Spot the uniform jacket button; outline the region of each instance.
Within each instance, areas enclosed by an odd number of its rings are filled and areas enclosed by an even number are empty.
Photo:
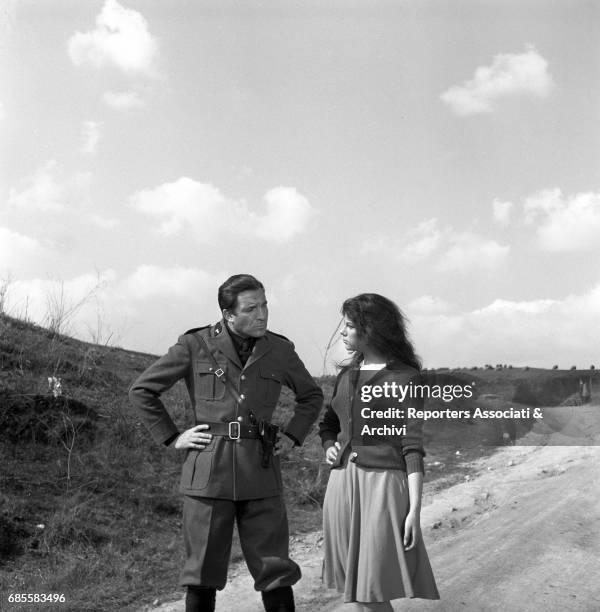
[[[355,460],[358,455],[357,452],[352,452],[351,455],[351,459],[354,460]]]
[[[242,374],[240,378],[241,380],[245,380],[246,378],[246,376]]]
[[[245,399],[245,395],[244,394],[240,394],[240,398],[243,400]]]
[[[237,419],[238,422],[242,422],[243,421],[243,417],[242,416],[238,416]]]

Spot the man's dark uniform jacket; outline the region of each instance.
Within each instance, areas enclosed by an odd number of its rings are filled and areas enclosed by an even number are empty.
[[[255,341],[254,350],[243,366],[223,321],[215,325],[193,330],[179,337],[178,342],[138,378],[130,389],[130,398],[157,443],[166,443],[179,433],[159,396],[180,379],[185,380],[197,424],[213,422],[250,424],[249,413],[253,413],[257,420],[271,420],[283,383],[296,394],[295,412],[284,431],[301,445],[322,407],[323,395],[295,351],[293,344],[285,338],[269,331]],[[268,469],[261,466],[262,448],[260,440],[255,438],[232,439],[226,435],[215,435],[204,451],[189,450],[183,465],[180,490],[187,495],[234,500],[258,499],[281,494],[282,484],[278,457],[274,457]],[[198,338],[201,334],[229,382],[243,398],[239,404],[216,375],[214,365]],[[238,427],[233,425],[234,438]]]

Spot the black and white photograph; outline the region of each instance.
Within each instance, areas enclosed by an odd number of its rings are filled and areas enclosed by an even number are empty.
[[[588,0],[0,0],[0,611],[131,612],[529,612],[600,611],[600,374],[600,3]]]

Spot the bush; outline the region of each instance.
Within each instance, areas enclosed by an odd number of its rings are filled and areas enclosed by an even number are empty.
[[[28,395],[9,392],[0,390],[0,404],[4,409],[0,415],[0,440],[6,440],[14,444],[29,441],[34,443],[49,444],[71,441],[74,434],[76,444],[83,442],[88,443],[95,438],[97,415],[95,411],[79,401],[62,396],[57,397],[34,394]]]
[[[64,547],[75,545],[92,546],[96,547],[109,541],[111,537],[110,531],[100,524],[98,517],[94,516],[94,510],[89,502],[82,500],[80,495],[76,494],[65,498],[61,504],[50,518],[44,530],[43,539],[44,549],[49,552],[58,546]]]
[[[9,516],[7,512],[0,514],[0,566],[6,561],[18,555],[22,552],[22,544],[24,539],[28,537],[30,533],[26,527],[26,522],[21,517],[15,516]]]

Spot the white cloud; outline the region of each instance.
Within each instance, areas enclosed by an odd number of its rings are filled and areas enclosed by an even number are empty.
[[[116,67],[126,73],[141,73],[149,75],[156,75],[156,63],[158,56],[158,44],[155,38],[150,34],[147,21],[139,12],[123,7],[115,0],[107,0],[96,20],[96,29],[84,33],[77,32],[68,40],[68,50],[70,58],[76,66],[89,65],[98,69],[111,65]]]
[[[266,213],[262,215],[252,210],[244,200],[238,201],[226,198],[218,189],[209,184],[197,182],[185,176],[172,183],[166,183],[153,189],[143,190],[131,196],[130,201],[134,208],[160,221],[160,231],[168,236],[186,229],[194,233],[197,240],[210,243],[227,233],[259,238],[268,241],[282,243],[290,240],[304,231],[315,212],[306,198],[291,187],[278,187],[269,191],[265,196],[266,204]]]
[[[556,363],[565,368],[575,364],[579,367],[587,367],[598,360],[597,348],[600,343],[600,327],[597,322],[600,309],[600,284],[585,293],[567,296],[561,299],[540,299],[521,302],[499,299],[484,307],[469,312],[417,313],[411,316],[415,343],[427,363],[428,356],[435,355],[436,362],[425,365],[465,366],[501,363],[549,367]]]
[[[392,253],[395,258],[403,262],[413,264],[424,260],[431,256],[441,245],[444,232],[437,227],[438,220],[434,218],[422,222],[407,231],[401,241],[396,238],[391,239],[383,235],[372,238],[366,238],[361,247],[361,253],[372,253],[385,252]]]
[[[177,233],[185,227],[195,228],[208,236],[212,233],[219,230],[222,224],[221,215],[227,213],[225,199],[218,189],[209,184],[200,183],[189,178],[183,177],[172,183],[166,183],[153,189],[143,190],[131,196],[130,201],[134,208],[161,221],[160,231],[167,235]],[[232,211],[232,218],[236,211]]]
[[[472,79],[466,82],[461,86],[453,86],[441,95],[441,99],[457,114],[463,116],[482,113],[489,113],[495,110],[497,101],[503,98],[525,95],[544,97],[548,96],[553,87],[553,80],[547,69],[549,64],[530,44],[525,53],[517,54],[510,53],[496,55],[491,66],[481,66],[477,68]]]
[[[10,286],[8,310],[12,315],[24,317],[47,327],[53,322],[60,325],[59,332],[84,336],[88,325],[97,325],[98,309],[99,300],[111,299],[117,277],[115,271],[107,270],[102,273],[94,272],[85,273],[64,281],[53,278],[43,278],[17,279]]]
[[[502,226],[508,226],[510,223],[510,219],[514,206],[512,202],[508,201],[502,201],[495,198],[492,205],[493,207],[493,216],[495,221]]]
[[[0,227],[0,275],[5,276],[10,275],[16,277],[32,272],[38,264],[39,261],[47,257],[47,252],[43,245],[33,238],[13,231],[4,227]]]
[[[495,316],[505,314],[524,313],[537,315],[546,312],[558,303],[556,300],[544,299],[540,299],[536,300],[519,302],[501,299],[497,299],[490,304],[482,309],[475,310],[473,313],[477,316],[485,316],[490,315]]]
[[[62,180],[58,179],[57,163],[52,160],[45,164],[31,176],[22,181],[22,189],[10,189],[8,200],[8,206],[24,212],[39,213],[52,213],[63,212],[89,202],[90,192],[91,173],[79,173],[67,179]]]
[[[524,215],[526,224],[533,224],[541,218],[554,215],[563,208],[562,199],[562,191],[558,188],[541,190],[526,198],[524,205]]]
[[[362,253],[375,252],[387,253],[402,263],[414,264],[431,259],[435,256],[437,260],[436,269],[440,271],[470,272],[475,269],[493,269],[502,265],[508,257],[510,246],[500,245],[496,241],[486,239],[471,231],[458,232],[451,227],[439,228],[437,219],[433,218],[422,222],[407,231],[403,237],[388,238],[380,236],[375,239],[366,239],[361,248]]]
[[[452,234],[449,238],[451,245],[439,258],[436,268],[441,271],[451,271],[467,273],[475,269],[482,269],[489,270],[497,268],[504,264],[511,248],[506,245],[501,245],[493,240],[487,240],[478,235],[471,232],[466,231],[458,234]]]
[[[186,298],[192,300],[197,300],[200,293],[211,292],[216,295],[216,288],[215,279],[209,274],[199,269],[179,267],[164,268],[152,265],[143,265],[138,267],[134,273],[122,281],[121,286],[122,293],[132,300],[143,300],[151,297],[178,298]]]
[[[444,231],[437,228],[437,219],[435,218],[419,223],[416,227],[408,231],[405,240],[405,244],[398,253],[398,258],[409,263],[415,263],[426,259],[439,249],[444,237]]]
[[[422,315],[439,314],[447,312],[450,310],[450,305],[444,300],[438,297],[428,295],[424,295],[409,302],[406,307],[406,312],[411,314],[414,313],[418,315]]]
[[[66,229],[70,228],[70,233],[76,234],[83,226],[87,227],[90,223],[99,228],[109,230],[120,224],[120,220],[106,214],[100,209],[92,205],[92,174],[87,172],[64,177],[55,161],[52,160],[46,163],[30,176],[24,179],[18,187],[10,190],[7,201],[6,217],[19,224],[26,223],[28,228],[38,235],[42,234],[47,238],[59,236],[64,237]],[[64,222],[68,216],[68,227]]]
[[[103,94],[103,100],[107,106],[114,110],[123,111],[143,107],[145,103],[137,92],[130,91],[120,92],[114,92],[108,91]]]
[[[258,237],[266,241],[281,242],[287,242],[303,231],[315,213],[308,200],[294,188],[286,187],[278,187],[268,191],[265,195],[266,207],[266,214],[262,216],[255,216],[249,213],[249,217],[254,217],[255,232]]]
[[[100,128],[100,123],[93,121],[85,121],[82,126],[82,141],[81,153],[89,155],[95,155],[101,135]]]
[[[526,199],[524,205],[524,215],[525,223],[529,225],[535,225],[539,245],[543,250],[562,252],[580,252],[596,250],[600,249],[600,192],[591,192],[579,193],[565,198],[559,188],[539,191]]]
[[[199,320],[205,323],[218,320],[217,288],[224,279],[223,275],[211,275],[199,269],[142,265],[126,276],[120,276],[113,270],[87,272],[65,280],[48,277],[21,278],[16,274],[12,274],[7,298],[7,312],[46,326],[62,305],[66,315],[62,331],[85,340],[121,342],[137,350],[164,350],[180,334]]]

